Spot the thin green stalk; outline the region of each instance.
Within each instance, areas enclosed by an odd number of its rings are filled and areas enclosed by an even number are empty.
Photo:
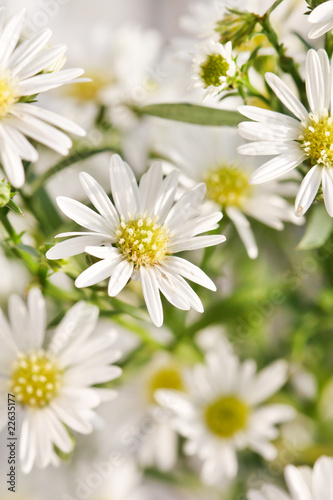
[[[103,146],[93,149],[82,149],[74,152],[67,157],[48,169],[45,173],[40,176],[32,183],[31,188],[31,196],[33,196],[44,186],[46,182],[56,174],[78,162],[86,159],[97,154],[105,152],[120,152],[113,146]]]
[[[276,51],[279,59],[279,63],[282,70],[284,72],[291,75],[298,89],[300,96],[301,100],[305,105],[307,102],[305,87],[305,84],[300,75],[297,65],[294,60],[290,57],[286,55],[286,50],[283,44],[279,42],[277,34],[271,24],[269,17],[267,13],[262,17],[258,17],[258,23],[262,26],[263,32],[267,37],[269,41]]]
[[[9,238],[7,241],[9,247],[12,252],[18,259],[22,261],[25,266],[31,274],[36,275],[38,267],[31,256],[27,253],[19,249],[18,246],[21,242],[21,236],[16,232],[8,218],[5,208],[0,211],[0,220],[3,226],[8,234]]]
[[[268,15],[268,16],[281,4],[283,0],[276,0],[270,8],[266,11],[266,15]]]

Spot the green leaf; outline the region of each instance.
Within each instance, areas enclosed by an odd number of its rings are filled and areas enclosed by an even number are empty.
[[[22,215],[22,211],[18,205],[12,200],[10,200],[7,204],[6,206],[11,210],[18,214]]]
[[[330,217],[327,212],[324,204],[321,203],[314,207],[312,212],[304,235],[297,247],[298,249],[305,250],[313,249],[321,247],[326,242],[333,230],[333,218]]]
[[[35,248],[32,247],[32,246],[21,243],[17,245],[19,249],[25,252],[34,257],[38,258],[39,256],[39,255]]]
[[[141,113],[166,119],[201,125],[216,126],[227,126],[236,127],[240,122],[246,119],[236,111],[218,109],[186,103],[168,103],[166,104],[156,104],[143,107],[138,110]]]

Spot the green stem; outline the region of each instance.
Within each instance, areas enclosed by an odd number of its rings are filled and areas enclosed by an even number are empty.
[[[281,4],[283,0],[276,0],[272,6],[266,11],[266,15],[268,16]]]
[[[109,145],[111,146],[103,146],[93,149],[82,149],[75,151],[67,157],[51,167],[34,182],[33,182],[31,187],[32,191],[31,197],[32,196],[41,189],[48,180],[56,174],[70,166],[80,161],[82,161],[92,156],[105,152],[118,152],[116,147]]]
[[[0,210],[0,220],[2,224],[9,236],[8,245],[13,254],[19,259],[20,259],[31,274],[36,275],[37,271],[38,271],[38,267],[33,259],[30,255],[25,252],[20,250],[17,246],[21,241],[20,235],[16,232],[8,218],[7,214],[6,209],[2,209],[4,210]]]
[[[299,73],[298,68],[294,60],[290,57],[286,55],[286,50],[283,44],[279,42],[277,34],[271,24],[269,17],[267,13],[262,17],[258,17],[258,23],[262,26],[263,32],[267,37],[269,41],[276,51],[279,59],[279,63],[282,70],[284,72],[291,75],[298,89],[300,96],[301,100],[305,105],[307,102],[305,87],[305,84],[301,77]]]

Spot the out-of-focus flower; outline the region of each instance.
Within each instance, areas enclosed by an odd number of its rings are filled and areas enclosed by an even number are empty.
[[[165,471],[169,471],[173,469],[176,463],[178,452],[178,441],[177,434],[170,424],[170,412],[159,407],[158,406],[155,399],[155,392],[160,389],[166,389],[185,390],[183,375],[184,367],[181,362],[167,353],[158,353],[152,359],[143,369],[141,374],[127,389],[126,393],[135,406],[136,420],[131,427],[132,433],[123,434],[130,447],[135,440],[138,443],[137,454],[140,464],[146,467],[156,467],[160,470]],[[143,434],[140,422],[147,422],[151,422],[149,432]],[[135,435],[134,429],[138,429],[138,435]]]
[[[280,230],[284,228],[283,220],[297,224],[301,224],[305,221],[294,215],[292,206],[280,195],[293,196],[297,193],[297,184],[293,182],[273,182],[268,185],[253,186],[249,185],[248,180],[251,174],[259,165],[257,159],[250,161],[246,160],[235,151],[242,142],[236,130],[229,128],[202,127],[182,124],[173,126],[172,130],[165,133],[162,141],[155,148],[182,170],[187,177],[180,176],[180,180],[185,186],[192,179],[197,182],[205,182],[207,187],[206,196],[217,207],[222,208],[233,223],[243,242],[250,258],[257,258],[258,250],[250,224],[246,216],[249,216],[275,229]]]
[[[150,316],[157,327],[163,324],[163,314],[160,292],[176,307],[185,310],[192,308],[202,313],[203,308],[199,298],[183,278],[184,277],[212,290],[216,290],[215,285],[201,269],[184,259],[172,255],[180,251],[197,249],[218,244],[226,239],[222,235],[196,236],[200,233],[216,229],[222,216],[221,212],[214,212],[207,215],[200,215],[200,205],[205,193],[205,185],[201,184],[188,191],[178,202],[174,203],[178,185],[177,173],[172,173],[163,180],[162,166],[156,162],[142,178],[139,187],[131,169],[118,155],[114,155],[111,160],[110,172],[112,193],[115,204],[114,206],[101,186],[88,174],[82,173],[80,177],[84,190],[99,214],[76,201],[65,197],[57,197],[58,205],[67,216],[91,231],[82,233],[63,233],[57,237],[75,237],[55,245],[47,254],[47,258],[54,259],[65,258],[85,252],[101,260],[80,274],[75,283],[78,288],[90,286],[109,277],[108,296],[116,296],[126,285],[130,278],[139,279],[142,284],[143,293]]]
[[[310,31],[309,36],[310,39],[314,39],[319,37],[333,29],[333,1],[329,0],[324,2],[319,5],[312,11],[308,17],[308,20],[313,26]]]
[[[63,155],[67,155],[72,145],[71,139],[57,128],[60,128],[68,132],[82,136],[86,133],[83,129],[64,117],[34,105],[33,102],[38,94],[74,81],[76,77],[83,74],[83,69],[71,69],[56,71],[48,71],[48,67],[61,56],[65,53],[66,49],[64,45],[45,48],[52,33],[48,28],[19,43],[25,19],[25,10],[21,11],[5,23],[6,10],[2,8],[0,12],[2,26],[0,32],[0,156],[3,167],[10,182],[16,187],[20,187],[24,184],[25,176],[22,160],[35,162],[38,158],[38,154],[34,146],[27,140],[26,136],[50,148]]]
[[[198,47],[198,51],[194,57],[193,64],[194,73],[193,78],[195,81],[194,87],[204,88],[206,96],[213,95],[217,95],[230,86],[232,86],[236,72],[236,62],[232,55],[232,43],[230,42],[223,46],[222,44],[209,40]]]
[[[299,217],[306,212],[312,203],[322,182],[323,196],[327,212],[333,218],[333,152],[332,148],[333,118],[331,114],[331,66],[326,52],[322,49],[317,52],[311,49],[307,53],[306,74],[306,90],[310,108],[310,113],[281,79],[272,73],[266,73],[266,80],[281,102],[295,115],[296,119],[284,114],[260,108],[249,106],[243,106],[238,109],[242,114],[255,122],[244,122],[239,125],[239,132],[244,138],[255,141],[241,146],[238,150],[241,154],[260,155],[278,155],[260,166],[252,175],[248,181],[252,184],[259,184],[270,181],[285,175],[297,167],[305,160],[309,160],[313,166],[307,173],[302,182],[298,191],[295,202],[295,212]]]
[[[214,351],[207,352],[205,358],[207,362],[203,365],[197,365],[191,370],[185,372],[185,393],[169,390],[160,390],[156,392],[156,399],[162,406],[174,411],[174,428],[186,438],[185,451],[188,455],[196,455],[203,461],[202,474],[203,481],[209,484],[219,483],[223,478],[228,479],[236,476],[238,467],[236,449],[250,448],[268,460],[275,459],[277,452],[275,446],[270,442],[279,435],[276,424],[292,419],[296,413],[289,405],[273,404],[264,406],[260,405],[279,389],[286,382],[287,364],[284,360],[277,361],[256,374],[256,364],[252,359],[241,363],[224,341],[221,345],[217,344]]]
[[[9,302],[9,324],[0,309],[1,353],[0,361],[2,381],[1,385],[2,413],[7,407],[7,393],[11,394],[22,412],[22,427],[20,433],[20,458],[23,472],[29,473],[35,463],[40,468],[59,464],[60,460],[55,451],[56,446],[61,452],[68,453],[72,451],[73,443],[67,428],[78,433],[88,434],[93,431],[92,420],[95,414],[93,410],[103,401],[113,398],[117,393],[111,389],[101,389],[91,386],[113,380],[121,375],[121,368],[109,365],[120,357],[120,352],[114,349],[115,334],[91,337],[98,319],[98,309],[83,302],[78,303],[70,309],[56,328],[50,341],[46,341],[46,315],[44,298],[38,289],[34,288],[29,292],[27,307],[19,296],[11,296]]]
[[[330,499],[333,497],[333,459],[322,455],[315,463],[313,470],[309,467],[296,467],[292,465],[288,465],[285,469],[285,478],[289,492],[287,494],[282,489],[270,484],[263,485],[260,491],[256,490],[250,490],[248,494],[248,500],[296,500],[305,499],[309,500]]]

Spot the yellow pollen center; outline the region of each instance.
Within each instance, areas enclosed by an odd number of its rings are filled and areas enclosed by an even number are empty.
[[[221,438],[228,438],[233,436],[238,431],[242,429],[246,426],[248,417],[248,407],[240,400],[233,396],[226,396],[218,399],[206,407],[204,414],[205,421],[208,428],[211,432]]]
[[[133,262],[136,266],[157,264],[166,257],[167,249],[167,245],[170,237],[165,226],[159,226],[153,219],[146,217],[126,222],[122,221],[116,233],[117,239],[117,246],[125,255],[129,261]]]
[[[232,206],[240,207],[249,196],[250,196],[252,189],[248,181],[248,176],[241,170],[237,167],[227,166],[218,169],[207,171],[203,179],[207,187],[206,196],[223,207]]]
[[[212,54],[207,56],[207,60],[200,66],[201,70],[200,76],[205,85],[205,89],[206,88],[212,85],[217,87],[221,85],[220,77],[226,77],[229,69],[229,64],[223,56],[219,54]]]
[[[10,388],[11,393],[15,395],[18,402],[24,405],[41,408],[47,406],[49,403],[57,394],[61,385],[61,372],[50,355],[42,350],[37,352],[33,352],[29,354],[20,353],[17,360],[15,362],[11,373]]]
[[[109,85],[116,81],[109,75],[96,71],[89,72],[84,75],[88,78],[91,78],[92,81],[88,82],[80,82],[72,84],[67,91],[68,95],[82,101],[98,101],[99,95],[102,90]]]
[[[19,97],[15,91],[11,83],[9,78],[6,74],[0,73],[0,118],[4,118],[8,113],[13,104],[14,104],[18,101]]]
[[[325,115],[319,118],[311,114],[309,116],[309,121],[304,126],[303,131],[299,138],[301,143],[301,147],[305,153],[310,158],[312,165],[320,164],[329,167],[333,167],[333,118],[329,116]]]
[[[184,391],[184,388],[181,373],[179,368],[175,366],[165,366],[154,373],[149,382],[148,387],[149,399],[153,402],[155,402],[154,393],[159,389],[172,389],[180,391]]]

